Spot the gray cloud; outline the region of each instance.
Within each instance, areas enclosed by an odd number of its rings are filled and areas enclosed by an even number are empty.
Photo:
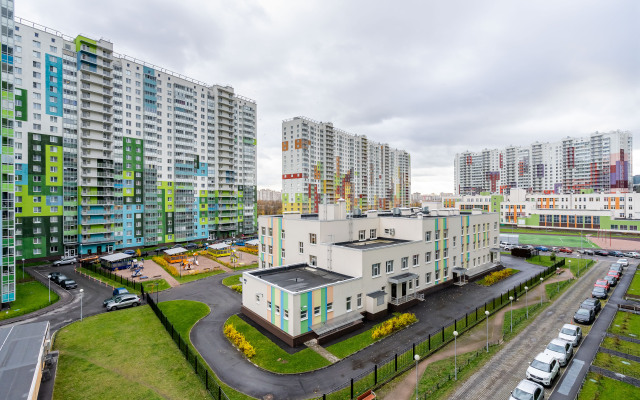
[[[332,122],[338,127],[412,152],[413,191],[453,191],[453,159],[455,152],[585,135],[597,130],[626,129],[634,132],[640,129],[640,56],[640,30],[634,20],[640,13],[640,3],[634,0],[607,2],[591,0],[525,2],[512,0],[427,2],[335,1],[184,1],[178,4],[164,0],[113,1],[104,6],[77,0],[58,1],[34,0],[16,3],[16,14],[69,35],[84,34],[112,39],[115,50],[206,82],[232,84],[238,93],[258,101],[259,154],[258,159],[259,187],[280,187],[280,120],[299,115]]]

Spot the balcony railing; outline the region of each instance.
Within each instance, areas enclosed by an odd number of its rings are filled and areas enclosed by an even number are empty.
[[[400,297],[392,297],[390,301],[390,303],[396,305],[400,305],[416,299],[423,301],[424,299],[424,294],[420,293],[410,293],[410,294]]]

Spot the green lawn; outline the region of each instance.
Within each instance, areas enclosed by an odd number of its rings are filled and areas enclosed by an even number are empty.
[[[527,325],[526,312],[525,301],[524,297],[519,297],[517,306],[514,302],[514,305],[521,308],[513,308],[513,332],[516,334]],[[539,314],[544,306],[548,304],[547,302],[543,303],[543,307],[541,309],[539,298],[535,298],[529,297],[529,322]],[[511,310],[508,305],[504,316],[503,327],[503,334],[511,334]]]
[[[222,284],[226,286],[229,286],[241,284],[240,280],[242,276],[242,274],[236,274],[238,275],[233,275],[225,278],[222,280]]]
[[[61,329],[56,336],[55,347],[60,353],[57,373],[54,390],[54,399],[175,399],[211,399],[203,384],[195,374],[169,336],[156,316],[147,305],[86,318]]]
[[[598,352],[592,364],[624,375],[625,375],[640,379],[640,363],[610,354]]]
[[[587,268],[591,267],[595,262],[594,260],[581,258],[579,259],[576,258],[556,257],[555,262],[550,255],[537,255],[539,256],[534,256],[527,259],[527,262],[538,265],[549,267],[560,261],[564,259],[565,261],[565,266],[562,268],[569,268],[574,276],[578,276],[578,269],[580,269],[580,274],[583,274]]]
[[[16,301],[12,302],[11,309],[3,310],[0,314],[0,320],[4,320],[33,312],[56,302],[59,300],[59,297],[52,289],[51,294],[51,303],[49,303],[49,294],[48,287],[34,280],[33,281],[16,284]]]
[[[526,259],[527,262],[537,265],[546,266],[544,267],[549,267],[562,260],[563,259],[562,257],[558,257],[557,256],[555,260],[552,260],[550,255],[537,255],[539,256],[534,256]]]
[[[588,248],[592,248],[596,249],[600,247],[590,242],[584,235],[581,240],[580,236],[551,235],[522,233],[519,236],[519,242],[522,244],[550,246],[563,247]],[[502,233],[508,233],[507,231]]]
[[[133,289],[133,287],[106,277],[98,273],[82,267],[78,268],[78,269],[86,274],[91,276],[111,286],[118,287],[127,287],[129,291],[135,293],[140,294],[140,289]],[[156,290],[156,284],[158,284],[157,291],[162,291],[170,288],[170,285],[163,279],[158,279],[156,280],[147,280],[141,281],[143,285],[144,289],[146,293],[155,292]]]
[[[232,323],[238,332],[242,333],[250,344],[256,349],[256,355],[250,359],[255,364],[269,371],[280,373],[297,373],[311,371],[328,365],[331,363],[309,348],[297,352],[294,354],[289,354],[262,334],[256,329],[235,315],[229,318],[225,324]]]
[[[601,345],[602,347],[607,348],[612,350],[616,350],[631,355],[640,356],[640,344],[622,340],[616,337],[605,337]]]
[[[623,336],[634,337],[640,340],[640,315],[620,311],[617,312],[615,317],[609,328],[609,332],[619,335]]]
[[[182,284],[192,282],[201,279],[216,275],[223,273],[225,273],[225,271],[221,270],[211,270],[211,271],[190,275],[176,276],[171,274],[176,280]]]
[[[632,399],[637,398],[639,389],[632,385],[597,374],[589,372],[586,377],[584,385],[579,393],[578,400],[611,400]]]
[[[640,270],[637,270],[629,287],[627,291],[627,294],[631,295],[640,296]]]
[[[546,284],[545,287],[546,298],[549,299],[553,298],[564,292],[575,280],[567,279],[569,280],[558,281],[558,282]]]
[[[377,341],[372,338],[373,327],[365,331],[326,348],[330,352],[341,359],[346,357],[368,346]]]
[[[201,302],[186,300],[175,300],[157,303],[159,308],[173,325],[174,328],[188,344],[194,354],[198,354],[198,358],[200,365],[207,365],[190,341],[190,332],[193,326],[201,319],[208,315],[210,311],[209,306]],[[223,389],[226,395],[232,400],[248,400],[253,398],[242,393],[221,382],[213,372],[210,367],[207,366],[209,373]]]

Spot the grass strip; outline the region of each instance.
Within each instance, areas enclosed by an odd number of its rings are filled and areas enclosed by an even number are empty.
[[[151,309],[147,305],[111,313],[105,313],[86,318],[81,322],[76,322],[60,330],[56,336],[55,347],[60,353],[57,373],[54,390],[54,400],[97,399],[113,398],[118,399],[211,399],[205,389],[172,341]]]
[[[640,339],[640,315],[635,314],[627,312],[618,311],[615,316],[613,321],[610,326],[608,332],[618,335],[636,338],[636,339]]]
[[[577,398],[579,400],[609,400],[632,399],[638,395],[638,388],[632,385],[613,379],[591,372],[589,372],[586,377],[584,384]]]
[[[601,345],[603,347],[609,349],[636,356],[640,356],[640,344],[620,339],[617,337],[605,337]]]
[[[551,299],[558,296],[566,291],[571,284],[577,280],[573,279],[567,279],[569,280],[558,281],[554,283],[550,283],[545,285],[545,291],[547,299]]]
[[[222,280],[222,284],[229,287],[233,285],[237,285],[241,284],[241,280],[242,274],[236,274],[238,275],[233,275],[225,278]]]
[[[35,280],[28,282],[16,284],[16,300],[11,304],[11,308],[0,312],[0,320],[9,319],[33,312],[53,304],[59,300],[59,296],[52,289],[51,294],[51,302],[49,302],[49,292],[48,287]]]
[[[158,307],[171,322],[174,328],[188,345],[193,354],[197,354],[199,365],[205,365],[209,372],[209,375],[215,379],[217,383],[221,386],[226,395],[232,400],[248,400],[253,398],[232,388],[220,381],[193,345],[190,339],[190,331],[196,323],[210,313],[210,308],[205,304],[200,302],[188,300],[175,300],[158,303]]]
[[[310,371],[324,367],[330,364],[330,362],[309,348],[299,351],[293,354],[289,354],[278,346],[252,326],[244,321],[235,314],[226,321],[225,326],[228,324],[233,324],[237,331],[243,334],[248,342],[256,349],[256,355],[250,359],[255,364],[266,370],[279,373],[298,373]]]
[[[598,352],[592,364],[617,373],[618,373],[640,379],[640,363],[607,353]]]
[[[627,294],[631,295],[640,296],[640,270],[637,270],[627,291]]]

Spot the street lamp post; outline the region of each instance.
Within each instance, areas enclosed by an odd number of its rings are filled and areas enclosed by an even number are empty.
[[[453,332],[454,340],[454,380],[458,381],[457,380],[457,340],[458,332],[456,331]]]
[[[513,329],[513,302],[514,298],[513,296],[509,296],[511,312],[510,313],[510,330],[512,333]]]
[[[524,287],[525,291],[525,295],[526,313],[526,318],[528,319],[528,286],[526,286]]]
[[[23,257],[22,259],[22,278],[24,281],[24,263],[25,259]]]
[[[487,323],[487,342],[486,347],[488,353],[489,351],[489,316],[490,312],[487,310],[485,310],[485,312]]]
[[[557,291],[559,294],[559,279],[557,282]],[[558,276],[559,272],[559,267],[556,267],[556,273]]]
[[[416,400],[419,400],[418,395],[419,376],[418,371],[418,364],[420,357],[417,353],[414,357],[416,366]]]
[[[51,303],[51,295],[50,297],[51,291],[50,286],[51,278],[49,275],[48,280],[48,289],[49,299],[49,303]]]
[[[540,301],[540,305],[542,306],[544,291],[544,288],[542,288],[543,290],[541,290]],[[543,278],[541,276],[540,281],[540,282],[541,288],[543,283]]]
[[[79,290],[80,294],[81,312],[81,322],[83,319],[83,309],[82,305],[83,301],[83,294],[84,290],[82,288]]]

